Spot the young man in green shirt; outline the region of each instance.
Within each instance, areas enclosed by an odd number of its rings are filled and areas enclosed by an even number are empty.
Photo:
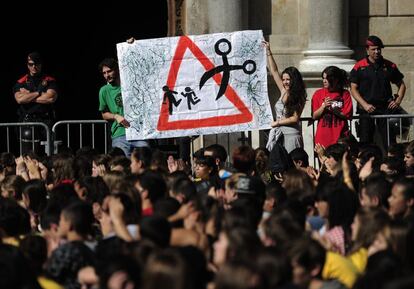
[[[126,156],[130,156],[134,147],[149,147],[148,141],[138,140],[130,141],[126,140],[125,128],[130,126],[129,122],[124,117],[124,112],[121,91],[119,72],[118,64],[116,60],[112,58],[106,58],[100,63],[99,68],[103,75],[107,83],[106,85],[102,86],[99,92],[99,110],[102,114],[102,118],[105,120],[112,121],[111,131],[112,141],[112,147],[118,147],[122,149]]]

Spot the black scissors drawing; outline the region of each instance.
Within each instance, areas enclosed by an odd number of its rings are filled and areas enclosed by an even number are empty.
[[[237,70],[242,69],[245,74],[251,74],[255,72],[256,68],[256,63],[252,60],[247,60],[241,65],[229,65],[228,61],[227,56],[231,51],[232,47],[230,41],[224,38],[217,41],[215,45],[215,51],[218,55],[222,56],[223,64],[216,67],[204,73],[200,80],[199,88],[201,89],[207,81],[207,80],[211,78],[215,75],[222,72],[222,78],[219,90],[215,100],[218,100],[225,92],[229,83],[230,73],[231,70]],[[220,44],[224,43],[227,44],[227,51],[220,50]],[[252,66],[251,69],[248,69],[249,64]]]

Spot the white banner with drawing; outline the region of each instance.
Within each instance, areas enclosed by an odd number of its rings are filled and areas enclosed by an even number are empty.
[[[266,58],[265,49],[261,43],[263,38],[262,31],[241,31],[239,32],[142,40],[138,40],[131,44],[121,42],[117,46],[125,117],[132,125],[127,131],[127,140],[174,137],[235,132],[269,128],[273,118],[268,98],[267,85]]]

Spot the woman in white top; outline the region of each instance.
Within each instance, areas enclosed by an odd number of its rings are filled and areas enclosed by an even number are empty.
[[[305,105],[306,99],[306,91],[302,76],[296,67],[288,67],[280,74],[276,63],[272,55],[269,43],[264,41],[268,60],[268,67],[275,81],[277,86],[281,93],[281,96],[275,105],[276,120],[271,123],[272,128],[267,146],[269,150],[273,149],[274,145],[278,142],[283,145],[288,152],[291,152],[294,148],[303,147],[303,141],[301,129],[300,117]]]

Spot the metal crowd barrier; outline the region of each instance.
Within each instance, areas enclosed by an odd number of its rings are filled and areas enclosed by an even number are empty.
[[[46,154],[50,155],[53,153],[57,153],[59,149],[59,145],[65,145],[70,148],[75,149],[90,146],[93,148],[100,147],[106,154],[110,145],[108,122],[104,120],[66,120],[55,123],[51,131],[46,124],[39,122],[15,123],[0,123],[0,129],[5,128],[6,132],[4,137],[3,131],[0,132],[0,144],[3,149],[5,140],[5,147],[7,152],[12,151],[16,140],[12,140],[17,134],[17,138],[19,149],[19,153],[22,154],[22,149],[24,141],[31,143],[33,151],[37,141],[34,132],[36,127],[40,127],[45,131],[46,140],[41,140],[40,145],[44,145]],[[400,114],[396,115],[390,114],[388,115],[358,116],[354,116],[348,121],[351,131],[355,136],[355,122],[362,118],[385,119],[388,127],[392,126],[399,131],[399,141],[410,141],[414,139],[414,129],[412,129],[414,116],[413,114]],[[303,117],[299,120],[302,122],[302,131],[311,129],[311,134],[304,134],[305,138],[311,135],[312,138],[311,143],[314,147],[314,139],[317,125],[317,121],[309,117]],[[250,131],[246,135],[243,131],[238,139],[239,143],[251,145],[252,138]],[[24,140],[22,136],[22,131],[23,127],[30,127],[32,131],[31,136],[31,140]],[[230,139],[227,135],[227,139],[223,145],[230,149]],[[408,128],[404,122],[405,119],[410,119]],[[390,144],[390,135],[388,129],[387,134],[388,144]],[[265,132],[263,140],[265,144],[268,136]],[[203,145],[204,136],[201,136],[201,145]],[[17,130],[10,130],[13,126]],[[216,135],[216,142],[220,141]],[[97,141],[98,137],[100,141]]]
[[[359,115],[351,117],[348,121],[349,128],[351,133],[358,139],[355,123],[359,120],[364,118],[381,119],[386,119],[387,127],[387,140],[388,146],[390,143],[390,127],[394,125],[394,129],[398,129],[398,133],[395,137],[399,136],[399,142],[406,142],[414,140],[414,129],[412,128],[413,124],[414,114],[389,114],[387,115],[381,115],[359,116]],[[310,117],[301,117],[300,120],[302,124],[302,133],[304,136],[305,148],[311,160],[313,159],[314,167],[317,163],[317,158],[313,150],[315,146],[315,137],[317,126],[318,120],[315,120]],[[403,121],[404,119],[408,119],[409,123],[408,127],[405,127]],[[305,133],[311,129],[311,140],[305,140],[306,137],[309,137],[309,133]],[[268,137],[268,133],[265,133],[264,143],[265,145]],[[306,148],[306,142],[312,146],[310,147]],[[376,132],[372,132],[373,134]]]
[[[97,144],[103,144],[100,142],[96,143],[97,133],[98,128],[103,128],[103,132],[101,131],[100,139],[103,139],[103,143],[104,153],[107,154],[109,145],[108,138],[108,134],[109,132],[108,127],[109,123],[104,120],[66,120],[57,122],[53,125],[52,130],[55,139],[54,142],[54,154],[58,153],[59,145],[65,144],[69,148],[82,148],[85,146],[90,146],[95,149]],[[59,128],[66,127],[66,135],[59,135]],[[71,134],[71,129],[74,125],[79,132],[76,134]],[[79,141],[78,145],[74,144]]]
[[[355,116],[351,117],[348,121],[348,125],[350,129],[351,133],[355,134],[355,121],[365,118],[378,119],[386,119],[387,127],[388,127],[387,132],[387,144],[390,145],[390,126],[394,125],[398,127],[400,140],[403,140],[404,130],[410,129],[408,128],[413,125],[412,119],[414,119],[414,115],[408,114],[393,114],[389,115],[382,115],[360,116]],[[314,141],[317,125],[318,120],[315,120],[310,117],[303,117],[299,119],[302,123],[302,131],[304,127],[304,122],[308,122],[308,126],[312,125],[312,140],[314,145]],[[410,119],[409,127],[404,127],[403,119]],[[407,138],[407,141],[414,140],[414,129],[412,129],[412,138]],[[395,120],[398,119],[398,125],[396,125]],[[391,124],[391,119],[393,121]]]
[[[252,144],[252,132],[250,131],[242,131],[244,132],[225,133],[221,134],[220,138],[218,134],[213,135],[215,134],[209,136],[210,142],[206,142],[207,136],[208,135],[201,135],[199,136],[201,141],[201,147],[206,147],[210,144],[215,143],[219,143],[224,147],[225,147],[228,153],[228,160],[230,160],[231,156],[231,149],[232,145],[231,140],[232,139],[231,135],[235,135],[239,145],[247,145],[251,146]],[[191,138],[191,150],[194,154],[194,140],[198,138],[195,136]],[[220,143],[220,139],[222,140]]]
[[[399,132],[399,137],[402,141],[404,132],[403,131],[404,128],[403,119],[409,119],[410,123],[408,129],[413,125],[412,119],[414,119],[414,115],[408,114],[392,114],[388,115],[383,115],[361,116],[356,116],[352,117],[350,121],[350,126],[352,130],[352,123],[356,120],[364,118],[382,119],[386,119],[387,127],[387,143],[389,146],[390,142],[390,129],[389,129],[392,125],[396,126],[394,120],[398,119],[398,125],[397,125]],[[412,140],[414,139],[414,130],[411,130],[413,134],[411,138],[407,138],[407,141]],[[393,123],[390,123],[392,119]]]
[[[0,128],[5,128],[6,132],[5,138],[1,137],[3,145],[5,139],[6,151],[11,153],[11,147],[14,141],[13,137],[16,137],[13,130],[13,132],[9,131],[11,127],[15,127],[18,131],[17,132],[17,140],[19,144],[19,154],[22,155],[23,153],[23,142],[31,142],[32,150],[35,151],[36,142],[38,141],[39,145],[45,145],[45,153],[50,156],[52,152],[51,145],[51,135],[50,130],[47,125],[41,122],[20,122],[18,123],[0,123]],[[35,139],[35,127],[41,127],[45,132],[46,140],[39,140],[39,141]],[[22,135],[22,129],[25,127],[30,127],[31,133],[31,138],[25,140]]]

